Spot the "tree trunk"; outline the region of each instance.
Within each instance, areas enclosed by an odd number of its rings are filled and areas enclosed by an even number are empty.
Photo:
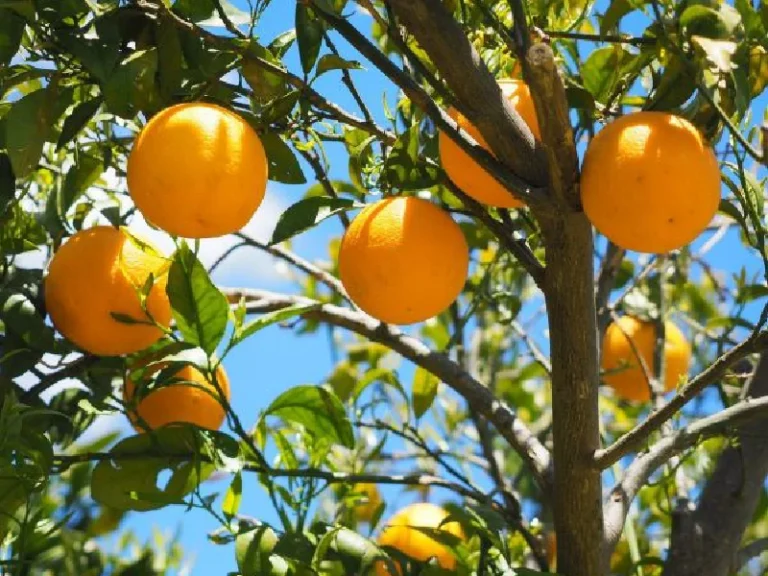
[[[598,382],[597,338],[593,275],[592,233],[591,226],[583,214],[577,212],[542,224],[546,246],[547,266],[544,282],[548,312],[552,363],[554,458],[554,519],[557,536],[557,558],[558,572],[567,576],[597,576],[602,573],[600,549],[603,527],[600,472],[591,465],[592,454],[599,446]]]

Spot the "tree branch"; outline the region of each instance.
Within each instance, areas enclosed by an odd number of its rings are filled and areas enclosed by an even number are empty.
[[[280,246],[272,246],[261,242],[241,232],[238,232],[234,235],[242,240],[245,245],[251,246],[263,251],[292,265],[324,284],[337,293],[350,303],[352,302],[342,284],[336,277],[299,256],[293,252]]]
[[[85,355],[78,358],[62,368],[54,372],[47,374],[23,394],[21,398],[21,402],[27,402],[41,394],[57,383],[67,378],[73,377],[97,363],[99,359],[97,356]]]
[[[768,551],[768,538],[760,538],[751,542],[739,550],[734,568],[734,573],[740,570],[753,559]]]
[[[768,471],[768,444],[764,441],[768,430],[768,418],[764,416],[749,422],[740,429],[734,439],[720,454],[713,472],[704,486],[696,506],[690,517],[690,522],[694,529],[683,535],[671,549],[668,562],[664,572],[665,576],[727,576],[733,573],[744,532],[751,521],[760,498]],[[768,355],[763,353],[750,380],[744,387],[744,399],[726,412],[738,406],[768,400]]]
[[[214,34],[199,26],[182,18],[168,8],[161,2],[152,2],[148,0],[137,0],[137,5],[149,12],[160,12],[179,28],[194,33],[214,45],[227,50],[239,53],[242,58],[281,78],[304,95],[310,103],[319,109],[324,111],[340,122],[360,129],[379,138],[383,141],[390,143],[395,141],[395,135],[373,123],[351,114],[329,101],[300,78],[281,67],[262,58],[257,57],[233,43],[232,39]]]
[[[722,355],[679,390],[677,394],[666,404],[649,415],[647,419],[607,448],[596,451],[594,455],[594,465],[600,469],[604,469],[615,463],[623,456],[640,446],[651,434],[657,430],[708,385],[712,384],[724,376],[729,368],[741,359],[753,353],[758,352],[768,347],[768,332],[758,332],[753,334],[738,345]]]
[[[305,315],[321,321],[350,330],[371,340],[387,346],[404,357],[432,373],[464,398],[472,409],[486,418],[519,454],[530,468],[541,489],[547,494],[550,488],[550,455],[548,451],[509,407],[491,394],[489,390],[446,356],[431,350],[421,341],[405,334],[395,327],[385,325],[363,313],[328,304],[323,304]],[[232,303],[237,303],[242,296],[246,299],[248,311],[252,313],[273,311],[301,303],[316,303],[312,300],[299,296],[292,296],[260,290],[242,289],[222,289]]]
[[[605,505],[605,537],[603,554],[609,556],[618,541],[629,508],[638,491],[643,487],[654,472],[671,458],[694,446],[703,440],[743,426],[754,420],[768,415],[768,396],[757,399],[746,399],[713,415],[697,421],[661,439],[633,461],[627,469],[623,477],[613,488],[607,498]]]
[[[315,478],[331,483],[367,483],[441,487],[482,503],[492,503],[494,507],[500,510],[501,506],[486,495],[458,483],[449,481],[433,475],[423,474],[390,475],[360,474],[327,471],[317,468],[280,469],[256,464],[243,464],[243,470],[263,474],[276,478]],[[183,461],[207,460],[201,453],[188,452],[178,453],[165,453],[151,452],[133,453],[86,452],[75,454],[58,454],[53,457],[54,465],[59,473],[74,465],[93,462],[115,462],[135,460],[156,459]]]
[[[439,128],[527,205],[545,208],[549,203],[544,189],[547,184],[546,158],[527,125],[503,95],[496,80],[485,66],[461,28],[439,0],[423,0],[419,2],[408,0],[389,0],[398,18],[431,58],[448,86],[457,97],[462,111],[483,136],[498,159],[478,146],[467,146],[468,139],[458,133],[455,122],[436,106],[427,93],[400,71],[377,50],[372,54],[364,54],[386,74],[393,78],[387,68],[392,67],[401,78],[393,79],[419,107],[432,117]],[[351,29],[346,33],[360,33],[344,21],[332,23],[341,32],[344,25]]]

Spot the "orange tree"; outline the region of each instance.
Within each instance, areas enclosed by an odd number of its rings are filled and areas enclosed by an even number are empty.
[[[768,137],[761,125],[768,72],[768,8],[758,0],[491,1],[487,0],[252,0],[235,6],[223,0],[0,0],[0,218],[2,354],[0,358],[0,572],[12,574],[159,574],[175,569],[183,555],[177,543],[147,545],[138,558],[101,548],[104,536],[119,532],[122,517],[172,505],[202,508],[220,523],[210,545],[230,545],[240,574],[533,574],[555,570],[569,576],[616,574],[712,575],[764,573],[768,546],[768,356],[764,196]],[[336,365],[318,384],[291,387],[256,410],[233,401],[222,361],[253,334],[277,324],[306,339],[331,331]],[[293,293],[215,286],[199,257],[197,238],[236,235],[236,248],[266,252],[295,271]],[[262,201],[267,180],[301,188],[302,198],[283,212],[268,243],[251,237],[241,229]],[[311,261],[291,251],[291,239],[333,217],[349,232],[329,242],[330,262]],[[137,434],[77,443],[99,413],[125,413]],[[139,213],[173,239],[175,250],[163,256],[130,230]],[[272,525],[240,506],[242,492],[265,490],[279,521]],[[415,490],[424,502],[397,513],[376,488]],[[373,75],[388,87],[385,100],[362,97]],[[262,21],[275,15],[285,30],[264,39]],[[231,479],[220,494],[204,482],[214,474]],[[44,258],[32,267],[22,256],[35,250]],[[332,99],[323,89],[330,77],[338,84]],[[82,384],[47,394],[63,380]],[[347,165],[330,167],[329,155]]]

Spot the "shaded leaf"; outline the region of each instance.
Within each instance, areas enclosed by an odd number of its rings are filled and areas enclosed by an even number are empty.
[[[153,432],[129,437],[117,444],[110,452],[113,459],[99,462],[94,469],[91,478],[91,495],[98,503],[120,510],[133,510],[142,511],[158,509],[170,504],[181,504],[184,496],[193,490],[215,470],[213,465],[199,460],[204,442],[200,431],[190,426],[171,426]],[[171,476],[165,486],[157,486],[160,473],[167,470],[171,471]],[[219,434],[208,431],[215,436]]]
[[[399,135],[386,160],[384,168],[384,174],[388,183],[401,190],[417,190],[430,187],[437,183],[439,170],[424,161],[424,154],[419,142],[419,128],[417,124],[412,126],[406,131]]]
[[[0,8],[0,66],[8,65],[18,51],[26,23],[24,19],[19,15],[6,8]]]
[[[213,0],[176,0],[173,5],[173,11],[183,17],[194,22],[200,22],[209,18],[215,13],[215,4]]]
[[[266,153],[269,165],[269,179],[273,181],[289,184],[301,184],[307,182],[304,176],[298,161],[294,153],[290,147],[277,132],[270,131],[259,135]]]
[[[316,16],[308,5],[302,2],[296,2],[295,24],[300,58],[303,70],[305,74],[309,74],[316,62],[319,54],[323,37],[324,28],[321,20]]]
[[[289,207],[280,217],[273,232],[270,245],[282,242],[314,226],[337,213],[359,207],[358,203],[352,200],[322,196],[316,196],[303,199]]]
[[[57,151],[74,139],[77,135],[90,121],[96,113],[102,103],[102,97],[97,97],[92,99],[82,102],[75,107],[65,120],[57,142]]]
[[[169,102],[176,91],[181,86],[183,78],[183,56],[180,38],[176,27],[168,18],[163,18],[158,21],[157,30],[158,67],[157,71],[160,94],[164,101]]]
[[[44,145],[52,130],[54,102],[47,90],[38,90],[28,94],[13,104],[5,117],[5,138],[7,153],[17,179],[28,175],[37,165],[41,157]]]

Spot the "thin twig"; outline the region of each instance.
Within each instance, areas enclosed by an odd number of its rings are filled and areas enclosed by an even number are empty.
[[[242,240],[245,245],[251,246],[263,251],[290,264],[313,277],[327,286],[340,295],[346,300],[351,303],[351,301],[342,284],[336,277],[287,249],[277,245],[269,245],[258,240],[242,232],[238,232],[234,234]]]
[[[551,474],[550,453],[510,408],[467,372],[443,354],[434,351],[421,341],[402,332],[398,328],[384,324],[362,313],[330,304],[323,304],[308,298],[252,289],[231,289],[223,288],[223,292],[234,305],[245,297],[247,310],[252,313],[268,312],[297,304],[316,304],[317,306],[304,315],[335,326],[344,328],[384,345],[433,374],[464,398],[468,405],[488,419],[530,468],[536,481],[545,493],[549,493]]]
[[[558,38],[578,40],[589,41],[601,43],[612,43],[633,45],[637,46],[654,45],[658,42],[655,38],[645,37],[637,37],[607,34],[602,35],[574,32],[568,32],[548,30],[542,30],[542,33],[551,38]]]

